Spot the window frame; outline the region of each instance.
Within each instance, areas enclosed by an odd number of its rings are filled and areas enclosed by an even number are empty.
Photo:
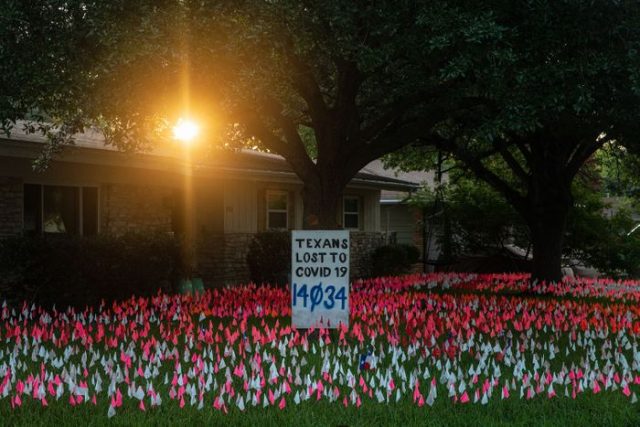
[[[265,225],[266,230],[288,230],[290,225],[289,222],[290,211],[290,207],[289,192],[285,190],[265,190],[265,208],[266,212]],[[269,204],[269,197],[274,195],[281,196],[285,196],[285,209],[270,209]],[[270,227],[270,213],[276,213],[285,214],[285,227]]]
[[[84,217],[84,189],[89,188],[96,191],[96,235],[101,234],[101,208],[100,203],[101,197],[101,189],[99,185],[95,184],[77,184],[63,183],[23,182],[22,189],[23,189],[22,212],[22,232],[25,233],[25,202],[24,197],[26,185],[35,186],[39,187],[39,206],[40,210],[39,214],[40,224],[36,228],[33,234],[42,236],[47,235],[54,235],[58,233],[48,233],[44,231],[45,195],[45,187],[70,187],[77,191],[77,199],[75,205],[77,216],[77,229],[75,234],[67,233],[60,233],[61,235],[74,236],[85,236]]]
[[[342,211],[342,219],[343,227],[348,230],[360,230],[362,225],[361,220],[362,215],[361,214],[361,200],[360,196],[350,195],[343,196]],[[357,227],[347,227],[346,223],[346,219],[347,215],[351,216],[355,215],[357,219]],[[349,200],[355,200],[357,204],[357,211],[346,211],[346,202]]]

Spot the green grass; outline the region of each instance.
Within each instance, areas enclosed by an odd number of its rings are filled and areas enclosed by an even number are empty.
[[[640,426],[640,405],[630,405],[628,399],[618,394],[602,393],[598,395],[584,394],[573,400],[562,397],[553,399],[535,398],[529,401],[514,399],[492,401],[485,406],[478,404],[455,405],[443,399],[438,399],[433,407],[424,406],[420,408],[408,401],[389,405],[366,402],[359,408],[343,406],[326,402],[305,402],[297,406],[291,405],[281,411],[276,408],[251,408],[242,413],[234,408],[226,415],[207,407],[200,411],[194,408],[179,409],[175,402],[168,402],[161,407],[143,412],[136,408],[124,406],[113,419],[106,418],[107,407],[106,403],[94,407],[83,405],[73,408],[66,404],[53,404],[43,409],[38,402],[27,401],[21,408],[12,411],[7,401],[0,404],[0,424],[9,426],[43,426],[47,425],[66,426],[135,426],[139,425],[240,426],[385,426],[389,425],[408,426],[631,426]]]

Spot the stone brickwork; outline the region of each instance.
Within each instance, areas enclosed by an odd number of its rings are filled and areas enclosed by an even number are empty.
[[[350,274],[352,278],[368,277],[371,273],[371,255],[376,248],[386,244],[386,237],[384,233],[380,232],[352,232],[350,234],[351,245],[350,262]]]
[[[22,232],[23,220],[23,184],[21,179],[10,177],[0,177],[0,237],[5,237],[19,234]]]
[[[204,279],[207,285],[212,286],[229,285],[247,283],[250,279],[249,269],[246,261],[249,245],[253,237],[252,233],[229,233],[227,234],[208,234],[199,236],[198,244],[197,267],[198,272]],[[365,277],[369,275],[371,267],[371,254],[376,248],[385,244],[385,233],[369,232],[351,232],[351,252],[350,266],[352,278]]]
[[[227,234],[207,234],[198,236],[197,270],[202,276],[207,284],[213,286],[248,283],[250,280],[250,276],[246,258],[253,235],[249,233],[229,233]]]
[[[172,231],[172,204],[173,190],[169,188],[156,186],[144,186],[107,184],[101,187],[101,232],[119,235],[129,232],[138,232],[147,233]]]
[[[225,276],[225,283],[247,283],[250,279],[250,275],[246,258],[253,235],[249,233],[226,233],[224,240],[224,254]]]
[[[207,285],[218,285],[224,283],[224,234],[217,234],[207,233],[202,235],[198,236],[197,240],[196,261],[196,275],[202,277]]]

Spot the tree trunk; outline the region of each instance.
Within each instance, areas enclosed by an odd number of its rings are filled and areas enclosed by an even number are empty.
[[[557,179],[552,183],[546,180],[533,184],[528,195],[527,211],[525,215],[530,230],[533,249],[533,259],[531,273],[532,282],[559,282],[562,278],[562,252],[568,216],[573,202],[569,183],[562,179]]]
[[[556,217],[539,218],[534,224],[530,224],[532,238],[533,254],[533,258],[531,276],[532,282],[559,282],[562,278],[561,268],[563,241],[566,223],[566,215],[559,215]]]
[[[342,226],[338,221],[338,209],[342,199],[342,195],[345,184],[334,178],[325,176],[315,182],[306,182],[303,191],[303,200],[304,210],[303,227],[306,229],[337,229]]]

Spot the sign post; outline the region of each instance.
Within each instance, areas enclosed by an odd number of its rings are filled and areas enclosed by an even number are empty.
[[[292,326],[296,328],[309,328],[313,327],[336,328],[341,324],[348,326],[349,321],[349,263],[350,247],[349,230],[293,230],[292,235],[291,286]]]

